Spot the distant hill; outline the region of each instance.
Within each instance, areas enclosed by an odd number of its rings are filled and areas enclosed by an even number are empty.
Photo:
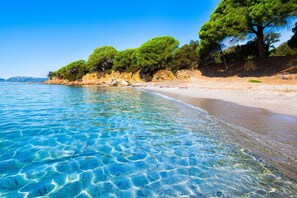
[[[12,77],[8,79],[4,80],[6,79],[0,79],[0,82],[43,82],[49,79],[45,78],[41,78],[29,77],[24,77],[18,76],[16,77]]]

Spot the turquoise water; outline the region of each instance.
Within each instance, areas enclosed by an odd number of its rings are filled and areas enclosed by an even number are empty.
[[[239,148],[232,145],[218,135],[229,130],[226,126],[213,119],[204,112],[177,102],[153,94],[142,92],[128,88],[118,88],[76,87],[24,84],[14,84],[0,83],[0,197],[121,197],[296,197],[297,191],[296,183],[288,179],[259,159]]]

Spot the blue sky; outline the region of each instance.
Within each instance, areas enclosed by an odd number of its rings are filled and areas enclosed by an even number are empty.
[[[181,44],[188,43],[191,39],[195,40],[198,39],[198,32],[201,25],[208,20],[210,15],[220,0],[135,0],[127,0],[123,1],[111,0],[0,0],[0,77],[7,78],[13,76],[22,76],[45,77],[49,71],[54,71],[65,65],[75,60],[84,59],[86,60],[95,48],[106,45],[110,45],[120,50],[137,47],[146,41],[156,36],[163,35],[167,35],[172,36],[179,40]],[[284,30],[284,38],[281,40],[287,40],[291,35],[290,31]]]

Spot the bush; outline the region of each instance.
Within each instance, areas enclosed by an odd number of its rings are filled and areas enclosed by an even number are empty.
[[[280,45],[280,46],[273,50],[272,51],[270,56],[282,56],[297,55],[297,49],[293,49],[289,47],[288,42],[286,42]]]
[[[248,81],[251,83],[261,83],[261,81],[259,80],[252,79]]]

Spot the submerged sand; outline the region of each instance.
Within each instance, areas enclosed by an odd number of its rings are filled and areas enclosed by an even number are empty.
[[[229,138],[236,144],[258,155],[271,164],[272,164],[286,175],[297,181],[297,84],[293,83],[284,84],[278,83],[262,83],[256,84],[247,82],[246,79],[238,81],[229,81],[218,79],[209,79],[205,81],[200,80],[184,82],[178,81],[151,83],[140,85],[140,89],[164,95],[201,108],[218,119],[237,127],[241,127],[245,130],[230,130]]]

